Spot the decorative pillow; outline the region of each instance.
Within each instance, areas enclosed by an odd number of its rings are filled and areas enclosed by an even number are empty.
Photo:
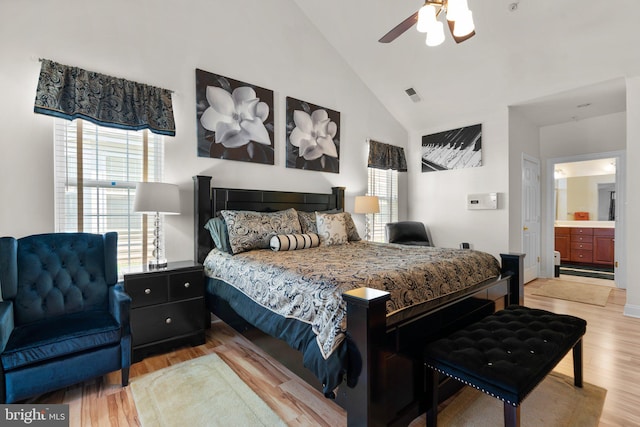
[[[298,211],[298,214],[301,227],[303,233],[317,233],[316,217],[315,212],[308,212]],[[350,214],[337,211],[338,210],[333,210],[321,212],[319,213],[339,214],[344,214],[346,218],[345,222],[349,241],[359,241],[361,240],[354,222]]]
[[[343,216],[344,214],[345,220],[345,225],[348,237],[348,241],[360,241],[361,239],[358,233],[357,229],[350,213],[346,212],[342,213]]]
[[[233,254],[235,254],[255,249],[262,249],[270,247],[270,240],[272,236],[279,234],[297,234],[301,233],[300,224],[296,210],[292,208],[286,210],[274,212],[237,211],[227,210],[220,211],[227,227],[229,238],[229,243]]]
[[[319,236],[313,232],[308,234],[294,234],[276,235],[270,238],[270,246],[273,251],[287,251],[299,249],[305,249],[319,246],[320,242]]]
[[[227,253],[232,253],[229,242],[229,238],[227,228],[225,223],[223,219],[219,217],[215,217],[210,219],[205,225],[204,228],[210,232],[212,239],[216,247],[220,250]]]
[[[346,229],[345,218],[344,214],[330,214],[316,213],[316,222],[320,239],[322,245],[340,245],[348,242],[348,238]]]
[[[302,233],[317,233],[316,218],[316,212],[298,211],[298,215],[301,226]],[[339,213],[340,211],[336,209],[326,211],[320,211],[320,213]]]
[[[316,218],[316,213],[312,212],[298,211],[298,216],[301,227],[302,233],[317,233]]]

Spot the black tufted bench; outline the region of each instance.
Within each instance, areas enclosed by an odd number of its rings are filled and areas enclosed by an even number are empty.
[[[497,312],[446,337],[427,344],[425,348],[424,358],[427,368],[427,382],[430,386],[427,403],[427,427],[437,426],[438,386],[437,371],[504,401],[504,412],[505,426],[520,426],[520,404],[569,351],[573,348],[574,385],[582,388],[582,338],[586,330],[586,321],[577,317],[556,314],[546,311],[514,305]]]

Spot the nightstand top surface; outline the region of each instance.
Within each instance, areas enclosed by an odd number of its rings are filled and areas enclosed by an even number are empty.
[[[147,266],[142,267],[142,268],[127,270],[124,272],[124,276],[131,275],[139,274],[156,273],[171,272],[180,270],[184,269],[203,268],[202,264],[197,263],[191,260],[186,260],[184,261],[178,261],[168,262],[167,267],[163,268],[155,269],[151,269]]]

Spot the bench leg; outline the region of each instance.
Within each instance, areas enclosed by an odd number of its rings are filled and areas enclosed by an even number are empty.
[[[504,405],[504,423],[505,427],[520,427],[520,405],[514,406],[510,404],[505,402]]]
[[[429,427],[437,427],[438,398],[439,376],[436,371],[426,366],[426,387],[427,395],[426,426]]]
[[[583,366],[582,353],[582,337],[576,344],[573,348],[573,354],[574,376],[574,385],[581,388],[583,385],[583,374],[582,370]]]

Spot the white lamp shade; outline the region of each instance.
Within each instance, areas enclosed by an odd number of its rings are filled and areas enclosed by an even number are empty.
[[[436,11],[435,7],[431,5],[424,5],[419,11],[418,15],[417,28],[416,26],[418,32],[426,33],[437,23]]]
[[[453,35],[457,37],[463,37],[471,33],[475,30],[472,14],[471,10],[466,10],[468,11],[461,12],[459,16],[455,21],[454,26]]]
[[[365,214],[376,213],[380,212],[379,204],[379,200],[377,196],[355,196],[355,202],[354,213]]]
[[[462,17],[460,16],[469,10],[467,0],[448,0],[447,11],[447,15],[446,13],[447,20],[452,21],[456,21]]]
[[[139,182],[136,186],[136,191],[134,203],[134,211],[142,213],[180,214],[180,206],[179,187],[173,184],[153,182]]]
[[[426,41],[425,40],[426,45],[432,47],[437,46],[443,43],[445,39],[444,29],[443,22],[437,21],[435,26],[427,32]]]

